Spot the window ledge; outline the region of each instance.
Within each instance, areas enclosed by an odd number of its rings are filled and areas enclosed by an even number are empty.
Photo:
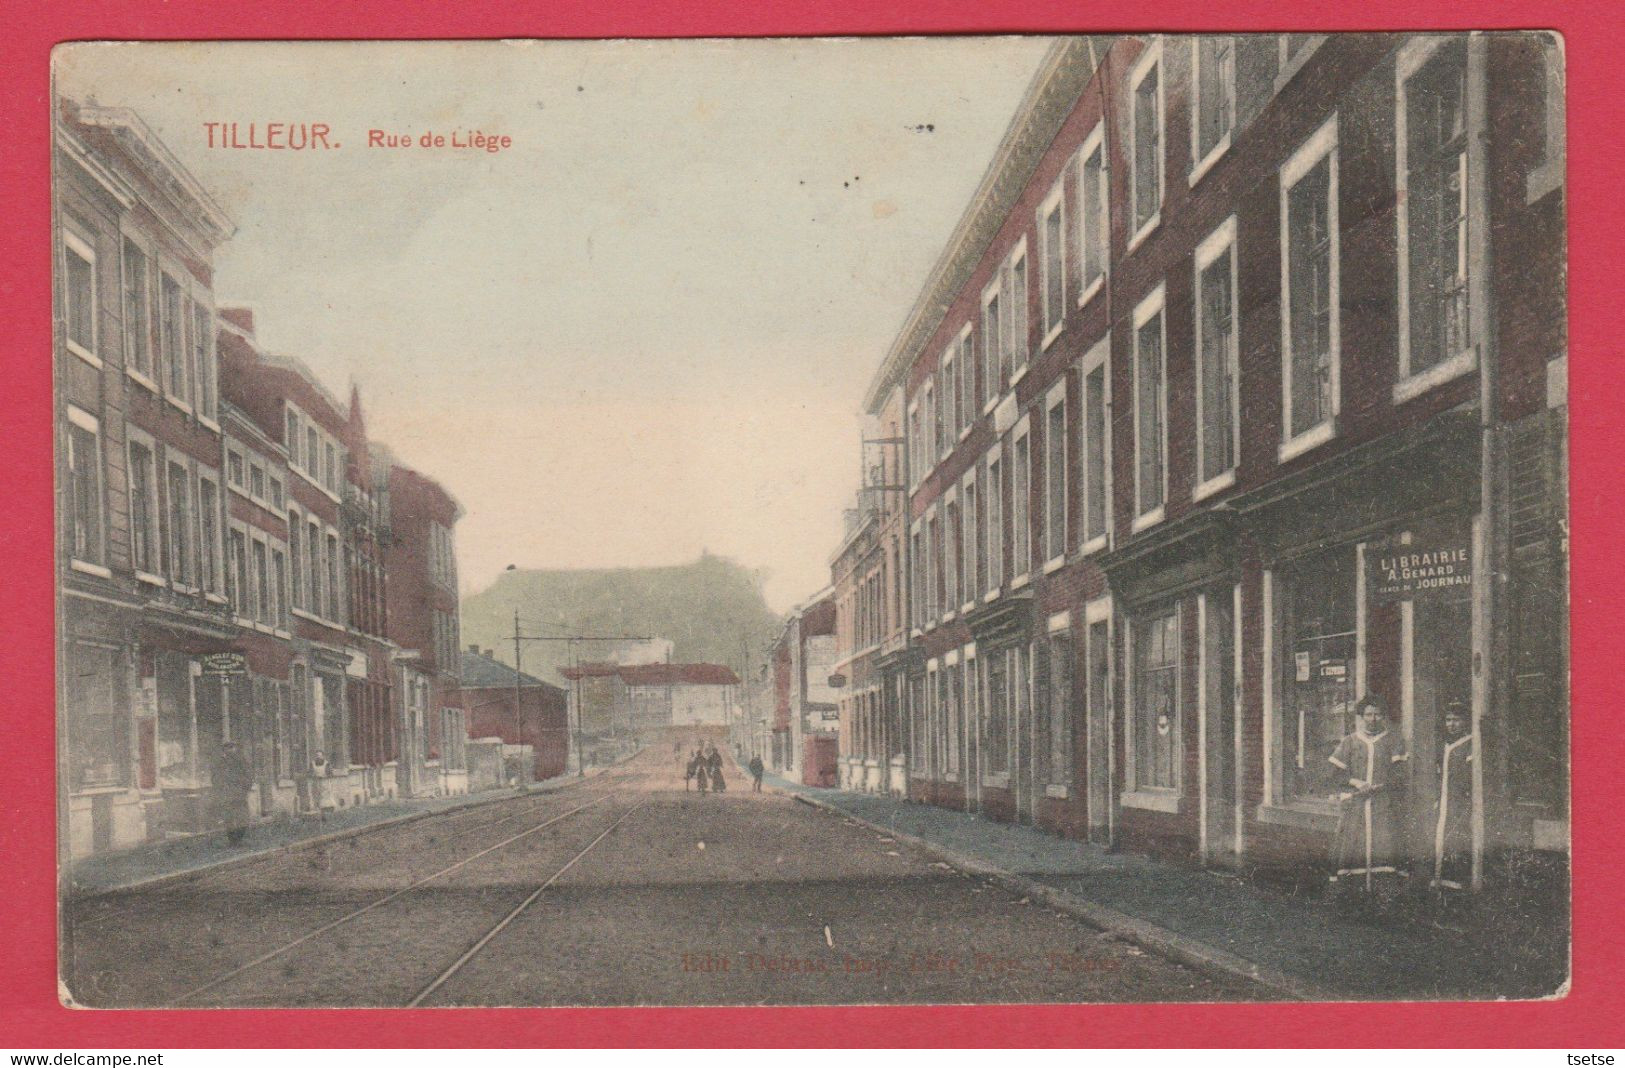
[[[1139,533],[1148,528],[1162,522],[1165,516],[1165,505],[1160,505],[1155,508],[1138,516],[1131,524],[1131,533]]]
[[[955,772],[944,772],[943,777],[943,782],[954,783],[959,783],[959,775]]]
[[[102,369],[104,364],[100,357],[69,339],[64,339],[67,350],[96,369]]]
[[[127,368],[127,374],[130,379],[152,393],[156,396],[160,393],[157,383],[139,371],[133,368]]]
[[[1066,564],[1066,556],[1062,554],[1047,561],[1042,568],[1043,574],[1048,575],[1058,570]]]
[[[189,403],[166,392],[165,399],[173,406],[184,413],[189,416],[193,415],[193,408]]]
[[[141,570],[137,569],[134,573],[137,580],[140,582],[160,587],[167,586],[167,580],[162,576]]]
[[[1193,188],[1207,172],[1225,155],[1231,144],[1231,131],[1227,131],[1224,135],[1203,159],[1194,164],[1190,173],[1188,183]]]
[[[1045,787],[1045,796],[1049,798],[1067,799],[1069,796],[1069,787],[1065,784],[1050,784]]]
[[[1030,574],[1024,572],[1011,580],[1011,589],[1014,590],[1022,588],[1029,584],[1031,578]]]
[[[981,415],[984,417],[993,412],[999,404],[1000,397],[996,395],[984,403]]]
[[[983,775],[982,784],[985,787],[1004,789],[1009,788],[1010,777],[1008,773],[988,773]]]
[[[1063,333],[1065,322],[1064,317],[1055,323],[1045,335],[1041,342],[1040,347],[1041,351],[1047,351],[1056,339]]]
[[[1281,444],[1278,450],[1278,462],[1285,463],[1333,439],[1336,429],[1334,420],[1327,420]]]
[[[1083,307],[1098,293],[1104,288],[1104,274],[1098,276],[1086,286],[1080,294],[1077,303],[1077,307]]]
[[[991,603],[997,599],[1001,592],[999,588],[995,588],[988,591],[983,598],[983,603]]]
[[[198,587],[176,581],[171,585],[174,592],[185,595],[195,595],[201,592]]]
[[[213,592],[205,592],[204,596],[206,600],[212,603],[223,605],[227,603],[227,599],[221,594]]]
[[[105,566],[76,559],[70,559],[70,566],[72,570],[102,578],[111,579],[111,571]]]
[[[958,439],[961,443],[968,438],[975,427],[975,423],[973,422],[966,425],[959,433]]]
[[[1297,802],[1284,804],[1261,804],[1255,811],[1255,818],[1259,823],[1325,832],[1335,831],[1337,820],[1336,812],[1331,807],[1309,802]]]
[[[1177,791],[1157,791],[1143,790],[1123,792],[1120,797],[1120,803],[1122,807],[1177,814],[1180,810],[1182,798]]]
[[[942,617],[942,623],[945,624],[953,622],[956,617],[956,612],[950,608]]]
[[[219,423],[214,419],[206,415],[198,414],[198,420],[200,424],[218,434],[222,431]]]
[[[1007,388],[1013,390],[1026,376],[1031,366],[1030,362],[1023,362],[1021,366],[1014,371],[1010,377]]]
[[[1233,467],[1224,472],[1198,485],[1193,492],[1193,501],[1200,501],[1234,485],[1236,476],[1235,468]]]
[[[1133,234],[1125,250],[1125,255],[1133,253],[1144,241],[1150,234],[1156,230],[1160,223],[1160,210],[1154,214]]]
[[[1086,542],[1080,549],[1080,556],[1087,556],[1105,549],[1108,543],[1108,538],[1104,533]]]
[[[1402,379],[1395,383],[1392,395],[1395,405],[1406,402],[1445,383],[1469,373],[1478,367],[1476,346],[1467,349],[1427,370]]]

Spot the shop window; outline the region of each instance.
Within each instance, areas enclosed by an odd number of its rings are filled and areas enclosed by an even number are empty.
[[[1133,754],[1134,786],[1136,790],[1178,790],[1180,783],[1178,762],[1180,725],[1179,678],[1180,638],[1178,608],[1172,607],[1135,621],[1133,636]]]
[[[1277,597],[1280,643],[1274,744],[1281,757],[1281,801],[1324,800],[1337,787],[1328,758],[1341,740],[1354,728],[1353,706],[1357,695],[1357,572],[1355,547],[1345,546],[1300,561],[1280,571]]]
[[[66,710],[71,786],[76,790],[128,785],[129,741],[127,714],[121,695],[123,691],[121,660],[118,649],[76,642],[69,645],[64,666],[67,675]]]

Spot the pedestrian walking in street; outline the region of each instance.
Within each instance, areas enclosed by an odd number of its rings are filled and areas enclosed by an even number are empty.
[[[249,793],[253,786],[253,776],[247,761],[233,741],[227,741],[222,744],[211,769],[212,794],[211,799],[216,820],[225,827],[228,842],[233,845],[240,844],[245,838],[250,821]]]
[[[691,765],[699,792],[705,793],[710,785],[709,768],[706,756],[702,750],[696,749]]]
[[[764,765],[759,755],[753,755],[748,766],[753,780],[753,792],[760,792],[764,773]]]
[[[709,750],[707,758],[707,768],[709,772],[711,789],[718,793],[726,791],[726,783],[723,773],[723,759],[721,753],[712,745]]]
[[[1444,715],[1444,743],[1439,755],[1439,793],[1433,808],[1433,863],[1430,888],[1443,894],[1464,890],[1471,880],[1471,851],[1472,767],[1475,749],[1466,702],[1458,698],[1448,701]]]
[[[1339,780],[1339,821],[1334,841],[1335,872],[1330,879],[1344,902],[1385,905],[1399,879],[1406,875],[1402,867],[1401,792],[1409,757],[1403,739],[1388,729],[1386,708],[1380,699],[1370,694],[1356,704],[1356,729],[1343,738],[1329,758]],[[1350,892],[1361,895],[1358,899],[1347,897]]]

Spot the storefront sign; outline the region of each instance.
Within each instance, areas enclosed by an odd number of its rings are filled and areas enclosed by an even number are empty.
[[[238,675],[246,673],[246,660],[242,653],[216,653],[203,655],[202,659],[203,672],[210,675],[223,676]]]
[[[1433,597],[1442,594],[1458,594],[1470,592],[1473,568],[1470,535],[1464,532],[1428,538],[1417,537],[1407,544],[1390,542],[1372,546],[1367,551],[1367,597],[1379,602]]]

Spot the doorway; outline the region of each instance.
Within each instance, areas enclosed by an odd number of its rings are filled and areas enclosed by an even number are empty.
[[[1200,824],[1203,863],[1232,866],[1237,862],[1235,729],[1236,725],[1235,632],[1235,587],[1221,587],[1199,596],[1200,677],[1199,704],[1201,745]]]
[[[1087,705],[1086,745],[1088,804],[1088,835],[1091,842],[1107,846],[1111,845],[1111,719],[1110,619],[1102,619],[1088,624],[1086,641]]]

